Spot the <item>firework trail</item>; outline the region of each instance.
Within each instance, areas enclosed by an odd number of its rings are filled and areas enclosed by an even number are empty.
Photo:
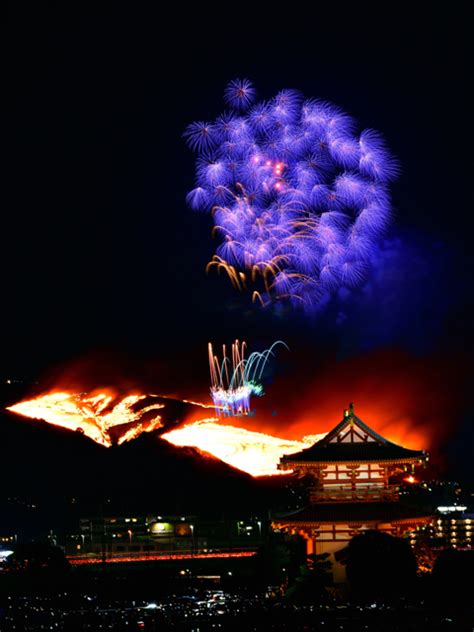
[[[184,134],[189,147],[198,154],[196,172],[197,185],[186,197],[191,209],[213,213],[214,231],[221,241],[208,268],[226,272],[234,286],[241,290],[251,287],[254,300],[266,305],[277,298],[311,310],[322,306],[340,287],[356,287],[365,277],[378,242],[390,220],[391,206],[388,184],[398,173],[397,163],[387,149],[381,136],[371,129],[357,133],[354,120],[335,105],[315,99],[305,100],[299,92],[285,89],[268,101],[255,103],[255,90],[250,82],[246,79],[231,81],[225,92],[225,99],[231,110],[211,122],[197,122],[188,126]]]
[[[277,341],[269,348],[261,352],[253,352],[245,359],[246,343],[237,340],[232,344],[231,359],[227,356],[226,348],[224,344],[221,362],[214,354],[212,344],[208,345],[209,362],[211,381],[211,394],[217,414],[231,415],[234,416],[250,413],[250,399],[252,394],[259,396],[263,395],[263,388],[260,382],[266,363],[273,354],[273,350],[276,346],[281,345],[288,349],[287,345],[281,341]]]

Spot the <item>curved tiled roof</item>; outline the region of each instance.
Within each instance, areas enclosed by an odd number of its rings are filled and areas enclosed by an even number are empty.
[[[308,448],[297,453],[283,456],[281,459],[281,463],[293,462],[297,463],[312,462],[320,462],[324,463],[333,462],[388,461],[400,461],[425,459],[427,454],[423,451],[411,450],[390,442],[387,442],[382,445],[374,442],[360,443],[322,443],[321,441]]]
[[[290,467],[291,464],[345,462],[350,463],[373,461],[381,462],[385,461],[410,462],[426,459],[427,455],[425,451],[407,449],[389,441],[376,432],[355,415],[351,404],[342,421],[338,424],[322,439],[312,446],[297,453],[283,456],[280,461],[281,465]],[[351,427],[357,428],[371,439],[366,441],[361,440],[352,442],[335,441],[339,435]]]
[[[331,523],[335,522],[346,523],[350,522],[361,523],[398,521],[430,517],[432,513],[419,508],[405,505],[395,502],[359,502],[335,503],[318,503],[307,507],[294,513],[272,518],[275,523]]]

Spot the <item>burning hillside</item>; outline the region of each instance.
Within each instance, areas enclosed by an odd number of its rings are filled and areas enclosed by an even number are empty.
[[[255,476],[280,474],[276,466],[281,456],[296,452],[310,445],[323,435],[306,437],[301,441],[289,440],[235,426],[220,424],[217,418],[203,418],[212,407],[192,402],[169,399],[155,395],[129,395],[121,397],[111,392],[78,393],[66,392],[52,392],[11,406],[7,409],[30,419],[42,420],[54,425],[74,431],[79,431],[100,445],[107,447],[129,441],[146,432],[161,431],[163,439],[178,447],[192,447],[209,454],[240,470]],[[176,429],[176,425],[185,423],[182,427]]]
[[[11,406],[8,410],[26,417],[39,420],[74,431],[80,431],[100,445],[107,447],[134,439],[144,432],[149,432],[161,429],[167,429],[184,421],[191,413],[195,419],[206,415],[199,409],[208,409],[205,405],[162,397],[157,395],[136,394],[121,396],[111,391],[86,393],[78,393],[61,391],[46,394]]]
[[[171,431],[161,437],[177,446],[182,446],[196,447],[215,456],[230,465],[254,476],[272,475],[288,473],[277,470],[277,465],[281,457],[285,454],[292,454],[310,446],[325,435],[323,434],[304,437],[301,441],[289,440],[258,432],[251,431],[238,427],[219,424],[216,419],[212,419],[194,423]]]

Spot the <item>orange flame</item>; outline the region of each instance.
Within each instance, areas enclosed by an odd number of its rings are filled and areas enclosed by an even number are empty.
[[[51,393],[13,405],[8,410],[32,419],[43,420],[51,424],[74,431],[79,430],[92,440],[106,447],[132,440],[144,432],[149,432],[164,427],[163,416],[166,404],[161,401],[144,406],[144,399],[159,396],[129,395],[118,400],[114,394],[104,392],[89,394],[63,392]],[[283,474],[276,468],[281,456],[297,452],[311,445],[324,435],[307,436],[300,440],[289,440],[239,427],[219,424],[216,418],[195,421],[161,435],[164,439],[178,447],[193,447],[210,454],[230,465],[254,476]],[[214,407],[182,400],[185,404],[193,404],[203,408]]]
[[[110,447],[113,443],[110,431],[114,428],[127,425],[119,435],[117,442],[120,444],[134,438],[143,432],[149,432],[162,426],[161,416],[156,412],[164,407],[163,403],[155,402],[138,410],[133,409],[136,404],[147,397],[146,395],[129,395],[114,404],[114,395],[103,393],[99,393],[94,395],[63,392],[54,392],[37,398],[19,403],[8,408],[11,411],[30,418],[41,420],[71,430],[80,430],[87,436],[103,446]],[[153,413],[146,420],[142,419],[148,413]]]
[[[277,465],[281,457],[285,454],[291,454],[308,447],[325,435],[305,436],[302,441],[288,440],[238,427],[219,424],[217,419],[211,418],[173,430],[161,436],[174,445],[182,447],[194,447],[211,454],[230,465],[254,476],[273,475],[288,473],[279,471]]]

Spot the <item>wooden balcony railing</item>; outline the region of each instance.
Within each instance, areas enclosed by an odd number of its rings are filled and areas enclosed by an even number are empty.
[[[386,488],[378,488],[358,486],[356,489],[325,489],[311,490],[310,495],[310,499],[312,503],[317,502],[348,502],[361,501],[365,502],[376,501],[384,501],[388,500],[393,501],[398,499],[398,486],[392,485]]]

